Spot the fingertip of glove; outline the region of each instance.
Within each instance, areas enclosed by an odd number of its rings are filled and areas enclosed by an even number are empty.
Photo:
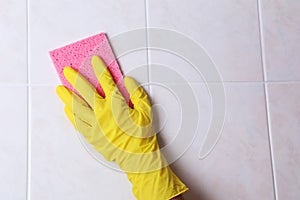
[[[65,86],[61,85],[60,85],[56,87],[56,92],[58,96],[60,96],[65,92],[63,91],[67,90]]]
[[[100,68],[101,71],[103,69],[106,68],[106,66],[103,61],[99,56],[94,55],[92,58],[92,65],[95,69],[95,67]]]
[[[131,78],[133,77],[128,76],[124,76],[124,83],[126,87],[134,87],[138,86],[138,83],[134,80],[136,79]]]
[[[124,79],[124,84],[126,88],[130,95],[130,96],[134,95],[134,94],[140,86],[140,84],[133,78],[129,76],[125,76]]]
[[[60,85],[56,87],[56,94],[60,97],[61,97],[63,90],[64,86]]]
[[[124,82],[126,82],[130,80],[130,79],[134,79],[132,77],[128,76],[124,76]]]
[[[73,72],[73,68],[69,66],[66,66],[63,70],[64,75],[65,75],[71,72],[72,70]]]
[[[95,55],[93,55],[92,58],[92,64],[97,64],[97,62],[101,61],[99,57]]]
[[[76,72],[77,73],[72,67],[68,66],[63,69],[63,73],[66,79],[67,79],[71,84],[73,80],[74,80],[76,76]]]
[[[57,94],[61,92],[59,91],[63,90],[61,89],[64,88],[66,87],[62,85],[58,85],[56,88],[56,92]]]
[[[59,86],[57,86],[56,89],[56,93],[61,100],[66,104],[68,103],[69,97],[70,99],[71,94],[70,90],[65,87],[66,86],[61,85]]]

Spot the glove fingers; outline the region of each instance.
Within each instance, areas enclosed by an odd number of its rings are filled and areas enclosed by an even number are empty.
[[[103,98],[97,93],[97,92],[95,88],[79,73],[70,67],[65,67],[63,73],[64,71],[64,75],[68,81],[79,93],[90,106],[94,109],[95,107],[95,102],[96,98],[101,99]]]
[[[96,121],[97,123],[97,121],[94,111],[87,107],[74,107],[71,109],[73,113],[74,113],[76,118],[78,118],[89,125],[90,126],[92,126]]]
[[[63,102],[67,105],[71,107],[78,106],[76,105],[88,107],[88,104],[81,98],[76,94],[74,93],[70,90],[64,86],[61,85],[56,87],[56,92],[57,94]]]
[[[134,104],[134,108],[140,110],[150,110],[151,106],[149,101],[148,96],[146,92],[141,85],[132,78],[127,76],[125,76],[124,79],[124,83],[126,88],[130,95],[130,98],[133,104]]]
[[[90,132],[90,130],[92,126],[87,122],[83,120],[74,113],[70,107],[66,106],[65,106],[64,110],[68,118],[71,122],[77,131],[78,130],[85,138],[86,136],[90,137],[91,130]]]
[[[72,109],[70,109],[66,106],[65,106],[64,110],[67,117],[71,123],[72,123],[76,130],[77,130],[77,128],[75,120],[74,113],[70,110]]]
[[[108,69],[105,64],[101,59],[101,58],[97,56],[93,56],[92,59],[92,64],[94,72],[100,84],[104,91],[105,95],[106,96],[110,96],[114,90],[118,90],[112,76],[111,75]]]
[[[93,121],[95,121],[95,116],[93,111],[84,100],[83,100],[77,95],[65,87],[63,86],[58,86],[56,90],[56,91],[58,95],[65,104],[67,106],[71,109],[73,113],[74,113],[85,121],[91,124],[92,124]]]

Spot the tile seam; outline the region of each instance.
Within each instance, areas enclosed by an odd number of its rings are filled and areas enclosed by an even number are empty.
[[[271,163],[271,170],[273,182],[273,192],[275,200],[278,200],[278,196],[277,179],[275,166],[274,155],[273,139],[272,134],[271,119],[270,112],[269,97],[268,86],[267,75],[266,62],[265,45],[263,27],[262,15],[261,0],[257,0],[257,9],[258,13],[259,31],[260,45],[261,57],[261,61],[263,73],[264,91],[264,96],[266,113],[267,123],[268,135],[269,147]]]

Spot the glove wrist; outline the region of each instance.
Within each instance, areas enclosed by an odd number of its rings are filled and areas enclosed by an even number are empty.
[[[168,166],[161,169],[154,171],[146,173],[127,173],[127,177],[132,184],[132,190],[134,194],[138,200],[168,200],[173,198],[187,191],[188,189],[174,173]]]

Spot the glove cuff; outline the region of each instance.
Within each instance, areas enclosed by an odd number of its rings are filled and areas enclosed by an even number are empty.
[[[132,184],[132,190],[137,199],[138,200],[168,200],[181,194],[187,191],[188,189],[182,181],[175,175],[171,169],[168,166],[161,169],[152,172],[144,173],[139,173],[135,174],[131,173],[127,173],[128,178]]]

